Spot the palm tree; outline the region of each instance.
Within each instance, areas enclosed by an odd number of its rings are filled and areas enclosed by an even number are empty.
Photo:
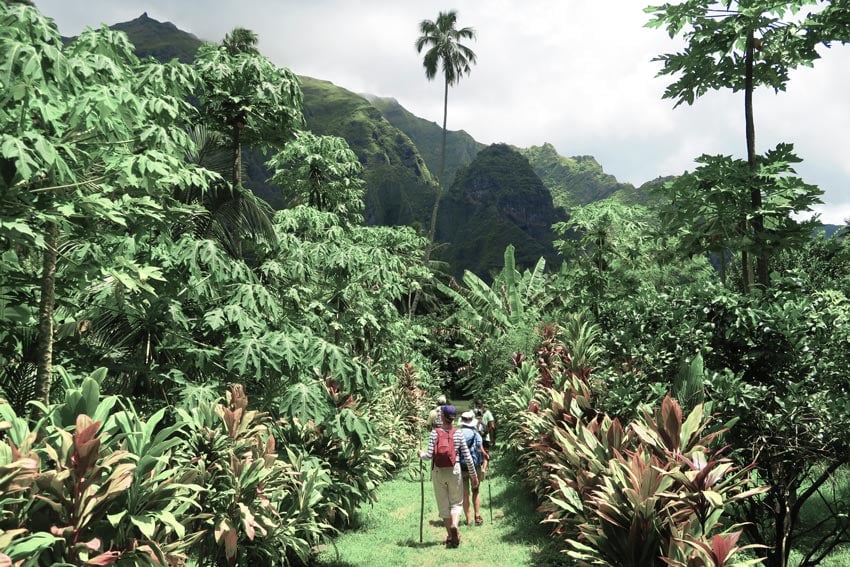
[[[459,81],[462,76],[471,72],[470,65],[476,63],[476,55],[470,48],[459,42],[464,39],[475,39],[475,30],[469,27],[456,29],[457,12],[453,10],[446,12],[440,12],[436,21],[424,20],[419,24],[421,35],[414,44],[419,54],[427,47],[423,62],[428,80],[432,80],[437,76],[438,66],[442,67],[444,79],[444,109],[440,169],[437,191],[432,211],[428,237],[429,243],[426,249],[424,263],[427,264],[434,246],[438,210],[443,190],[442,185],[445,167],[447,110],[448,88]],[[415,311],[419,296],[418,292],[414,299],[411,313]]]
[[[247,53],[253,55],[258,55],[259,51],[257,47],[258,41],[258,37],[256,33],[248,29],[240,27],[236,27],[231,32],[226,34],[222,42],[222,46],[226,48],[229,54],[233,56],[243,53]]]

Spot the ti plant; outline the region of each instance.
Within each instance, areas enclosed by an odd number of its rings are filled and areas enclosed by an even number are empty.
[[[5,402],[0,404],[0,430],[7,435],[7,443],[0,444],[0,565],[21,565],[27,559],[37,558],[42,551],[52,546],[57,539],[49,533],[32,533],[25,526],[24,519],[38,474],[40,463],[39,456],[31,450],[36,434],[30,432],[25,419],[18,418],[11,406]]]
[[[687,398],[694,408],[686,415],[677,401],[667,395],[655,411],[645,408],[637,419],[626,425],[597,408],[598,399],[590,378],[590,357],[582,357],[583,363],[575,367],[568,349],[560,343],[556,327],[544,328],[533,364],[517,359],[517,372],[510,380],[535,385],[526,411],[521,412],[509,441],[518,454],[519,470],[542,502],[540,508],[562,542],[564,551],[581,565],[617,565],[625,567],[704,566],[726,567],[754,564],[748,560],[737,561],[738,552],[751,546],[737,547],[739,530],[725,521],[730,505],[747,500],[765,491],[764,487],[752,488],[752,466],[740,468],[723,456],[718,444],[725,428],[709,428],[711,421],[697,395]]]
[[[195,475],[195,482],[205,490],[200,497],[201,511],[191,526],[202,533],[193,551],[197,554],[199,565],[287,565],[289,554],[294,554],[305,560],[314,541],[305,538],[305,534],[314,539],[321,531],[312,529],[317,525],[309,504],[314,502],[319,484],[308,474],[303,478],[291,464],[277,458],[275,441],[270,432],[271,421],[267,414],[248,409],[248,400],[241,386],[233,385],[227,395],[227,404],[201,405],[192,413],[179,409],[180,416],[187,425],[183,458],[191,462],[189,468]]]
[[[52,550],[54,565],[111,565],[120,559],[122,552],[118,550],[105,550],[103,540],[97,535],[111,510],[110,504],[132,485],[135,464],[129,451],[119,450],[111,452],[102,451],[101,423],[81,413],[77,418],[74,433],[58,428],[45,439],[44,449],[54,468],[41,473],[36,482],[38,490],[36,498],[43,505],[40,511],[50,523],[49,532],[59,540]]]
[[[652,566],[672,565],[725,567],[749,564],[733,562],[737,537],[724,524],[723,519],[729,505],[765,492],[763,487],[749,488],[751,467],[737,468],[730,460],[718,457],[722,450],[713,449],[722,430],[704,434],[710,420],[704,415],[703,406],[698,404],[686,418],[677,402],[668,396],[656,412],[644,411],[642,418],[630,424],[621,446],[606,455],[598,453],[599,486],[588,495],[579,495],[587,520],[578,526],[578,535],[566,538],[570,554],[582,564]],[[599,448],[599,437],[591,434],[576,435],[577,443],[564,446],[567,450],[588,452],[587,446]]]

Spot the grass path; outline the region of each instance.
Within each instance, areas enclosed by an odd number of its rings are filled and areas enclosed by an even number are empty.
[[[553,567],[567,564],[565,557],[548,547],[546,529],[538,524],[539,518],[534,512],[534,505],[529,496],[501,470],[497,459],[491,480],[482,483],[481,511],[485,521],[483,526],[465,526],[461,517],[461,546],[456,549],[445,549],[445,528],[439,519],[426,463],[425,468],[425,495],[423,541],[419,544],[420,506],[420,487],[418,468],[405,471],[381,487],[378,502],[361,510],[357,527],[341,535],[330,545],[321,550],[315,567],[406,566],[410,567],[455,566],[471,567],[520,566]],[[492,494],[492,522],[490,518],[490,494]]]

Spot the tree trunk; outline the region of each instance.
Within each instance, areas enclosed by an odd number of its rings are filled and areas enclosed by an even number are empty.
[[[791,506],[790,501],[793,496],[793,487],[790,491],[786,491],[786,486],[778,486],[776,489],[776,499],[774,509],[774,526],[775,530],[773,548],[769,553],[767,563],[772,567],[785,567],[790,553],[789,543],[791,531]]]
[[[233,156],[232,179],[232,184],[234,190],[241,185],[241,134],[242,122],[238,117],[234,122],[233,129]]]
[[[58,225],[54,222],[49,220],[46,227],[45,249],[43,253],[43,260],[39,309],[37,379],[37,399],[45,404],[49,404],[52,378],[53,315],[55,302],[55,282],[57,259]]]
[[[741,250],[741,262],[742,272],[741,276],[742,282],[742,290],[744,294],[749,294],[754,284],[754,274],[750,254],[745,250]],[[750,230],[749,223],[743,222],[744,227],[742,234],[747,234]]]
[[[240,190],[242,184],[241,171],[241,132],[244,127],[244,118],[238,117],[234,120],[233,139],[233,162],[232,179],[233,185],[232,189],[235,200],[241,199]],[[230,229],[234,231],[233,244],[233,254],[238,258],[242,258],[242,235],[239,231],[239,227],[235,226]]]
[[[438,179],[437,190],[431,216],[428,237],[428,242],[423,259],[423,265],[427,267],[431,254],[434,249],[438,211],[443,191],[443,181],[445,165],[447,130],[447,102],[449,82],[446,78],[444,90],[444,112],[442,133],[441,154],[440,170]],[[409,315],[412,316],[417,309],[421,294],[421,290],[416,290]]]
[[[762,204],[762,195],[755,178],[757,165],[756,160],[753,103],[754,79],[754,47],[755,43],[753,30],[749,30],[747,38],[745,60],[745,110],[747,159],[750,172],[750,189],[751,205],[753,216],[751,225],[756,249],[756,270],[755,279],[759,285],[766,288],[769,282],[769,269],[764,230],[764,220],[761,212]]]

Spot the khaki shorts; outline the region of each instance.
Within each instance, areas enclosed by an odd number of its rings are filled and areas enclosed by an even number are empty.
[[[486,479],[487,472],[483,470],[481,466],[474,467],[480,484]],[[463,484],[471,483],[471,477],[468,471],[465,467],[462,470]]]

